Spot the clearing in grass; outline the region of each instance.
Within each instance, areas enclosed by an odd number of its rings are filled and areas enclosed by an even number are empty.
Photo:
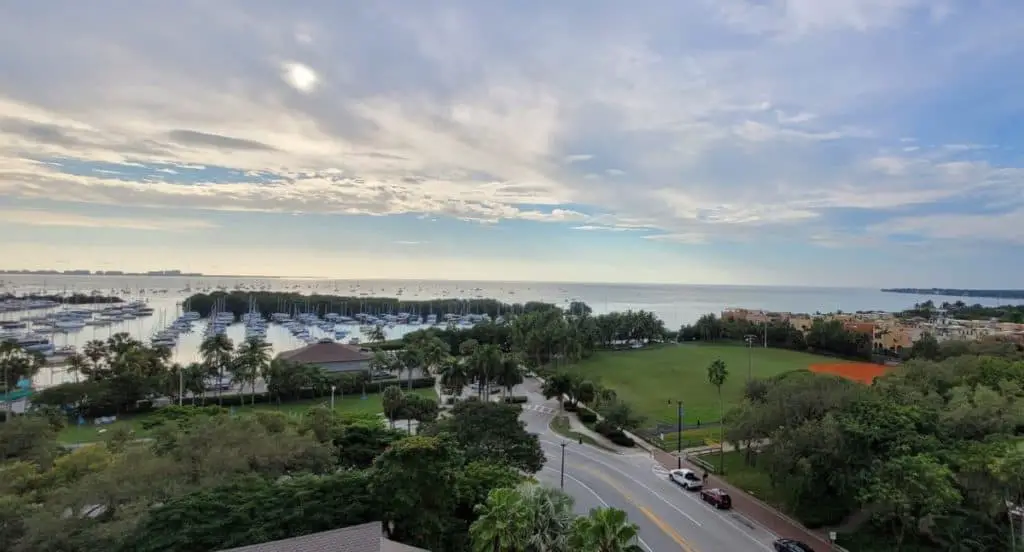
[[[703,424],[717,422],[720,418],[717,390],[707,380],[707,366],[716,359],[724,360],[728,369],[728,376],[722,388],[726,411],[740,401],[749,372],[755,378],[765,378],[789,371],[808,368],[833,359],[801,352],[768,348],[749,348],[737,345],[681,344],[628,351],[602,351],[570,368],[586,377],[614,390],[620,398],[631,404],[636,412],[645,417],[644,427],[652,427],[659,423],[674,426],[677,420],[675,400],[682,400],[684,407],[684,425],[693,426],[699,421]]]
[[[123,417],[113,424],[98,426],[89,424],[80,426],[70,425],[64,428],[58,435],[58,441],[62,443],[85,443],[101,441],[112,429],[127,425],[138,438],[148,437],[148,431],[142,428],[141,424],[151,413]],[[237,414],[258,411],[273,411],[282,412],[292,416],[299,417],[310,408],[317,405],[330,405],[330,396],[319,398],[285,402],[279,405],[273,402],[233,407]],[[347,413],[360,413],[379,414],[383,412],[381,393],[369,394],[365,400],[359,395],[335,396],[335,411]],[[437,399],[434,388],[421,388],[411,391],[417,395]],[[216,399],[206,401],[208,405],[217,405]],[[101,429],[106,431],[100,433]]]

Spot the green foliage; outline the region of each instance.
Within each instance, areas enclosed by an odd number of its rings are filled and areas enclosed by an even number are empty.
[[[247,312],[254,306],[260,312],[268,313],[277,311],[283,305],[290,311],[293,304],[311,312],[335,313],[351,316],[359,312],[370,312],[377,313],[402,311],[423,313],[432,312],[438,315],[467,313],[488,314],[494,319],[505,313],[520,313],[555,308],[545,303],[508,304],[492,299],[436,299],[428,301],[411,301],[398,298],[374,297],[349,297],[330,295],[305,295],[297,293],[273,292],[234,291],[195,294],[186,299],[192,309],[207,317],[218,302],[227,311],[239,316]]]
[[[516,405],[478,401],[467,401],[456,404],[451,411],[451,416],[423,429],[426,435],[449,435],[463,451],[468,461],[478,461],[511,466],[529,473],[535,473],[541,469],[544,463],[544,456],[537,436],[526,431],[524,423],[519,420],[521,408]]]
[[[614,508],[600,508],[591,510],[588,516],[577,518],[573,523],[571,536],[569,540],[570,550],[574,552],[641,552],[645,550],[638,544],[639,532],[639,527],[629,521],[625,512]]]
[[[280,481],[251,477],[180,496],[152,509],[135,531],[124,540],[121,550],[143,552],[199,552],[231,548],[303,535],[376,520],[380,510],[379,500],[370,490],[368,473],[360,471],[344,471],[333,474],[320,476],[307,475]]]
[[[872,352],[872,336],[863,333],[847,330],[841,321],[815,319],[806,334],[794,327],[787,321],[774,321],[767,324],[758,323],[736,318],[719,318],[712,314],[705,314],[692,325],[683,326],[679,331],[678,338],[679,342],[698,341],[730,341],[741,342],[748,336],[753,336],[756,344],[765,343],[771,347],[802,351],[809,351],[857,359],[870,359]]]
[[[1024,502],[1018,471],[1024,473],[1020,450],[1015,444],[1024,426],[1024,363],[1001,358],[965,355],[938,362],[913,360],[867,386],[830,377],[795,371],[749,386],[746,400],[726,416],[726,440],[738,446],[747,465],[764,472],[774,487],[769,494],[789,512],[811,526],[839,523],[851,516],[869,520],[861,529],[910,549],[916,546],[945,546],[970,540],[979,549],[1005,549],[1008,525],[1005,500]]]
[[[168,422],[180,425],[188,425],[194,418],[204,416],[208,417],[227,414],[228,410],[222,407],[213,405],[203,407],[171,405],[158,409],[151,415],[147,417],[140,423],[140,428],[148,430]]]

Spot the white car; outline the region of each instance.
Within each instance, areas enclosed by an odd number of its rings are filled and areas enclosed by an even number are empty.
[[[670,471],[668,476],[671,481],[679,485],[684,489],[692,491],[696,491],[702,489],[703,485],[702,479],[695,473],[691,470],[687,469],[674,469]]]

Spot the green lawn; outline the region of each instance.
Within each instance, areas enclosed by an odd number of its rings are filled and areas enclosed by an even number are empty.
[[[730,371],[722,390],[727,410],[740,400],[748,372],[748,350],[745,346],[730,345],[681,344],[647,349],[612,352],[602,351],[570,368],[615,390],[619,397],[628,402],[646,419],[643,427],[653,427],[657,422],[676,424],[676,399],[683,400],[685,423],[712,422],[720,419],[717,390],[707,382],[706,369],[713,360],[722,359]],[[770,376],[795,369],[806,369],[812,364],[836,361],[829,358],[789,350],[754,348],[749,351],[751,372],[754,378]]]
[[[732,485],[741,489],[755,497],[776,507],[780,507],[784,502],[778,495],[778,491],[772,488],[770,479],[767,473],[755,467],[747,466],[744,460],[744,451],[734,451],[725,452],[722,461],[724,465],[724,479]],[[720,460],[717,451],[698,457],[714,466],[717,473]]]
[[[147,413],[134,416],[121,417],[116,423],[102,426],[88,425],[78,426],[70,425],[60,432],[57,440],[62,443],[76,443],[101,441],[105,435],[98,431],[104,429],[108,432],[115,427],[128,426],[135,432],[136,437],[146,437],[148,432],[140,427],[140,423],[152,414]],[[262,403],[235,407],[235,413],[241,413],[256,411],[279,411],[297,417],[302,415],[308,408],[320,404],[330,404],[330,397],[287,402],[280,405],[273,403]],[[383,412],[380,394],[369,394],[364,401],[359,395],[351,396],[335,396],[335,410],[339,412],[376,414]],[[434,388],[421,388],[412,390],[416,394],[437,400]],[[207,404],[216,405],[216,400],[208,400]]]

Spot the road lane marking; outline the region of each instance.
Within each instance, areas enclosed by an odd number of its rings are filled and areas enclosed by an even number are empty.
[[[670,507],[677,511],[681,515],[685,517],[699,527],[702,527],[701,523],[674,504],[659,493],[640,481],[619,469],[603,461],[581,452],[578,450],[573,449],[573,452],[611,469],[617,472],[624,477],[643,488],[661,500]],[[546,443],[555,446],[562,446],[549,441],[541,440],[542,443]]]
[[[577,466],[577,468],[592,474],[602,480],[620,494],[628,502],[643,513],[647,517],[660,529],[674,541],[686,552],[695,552],[686,540],[682,537],[668,524],[650,510],[633,499],[629,492],[621,487],[618,483],[604,474],[591,468],[584,466]]]
[[[639,510],[674,541],[686,552],[698,552],[689,545],[687,541],[680,536],[672,527],[662,520],[647,508],[643,506],[637,506]]]
[[[610,506],[600,495],[589,486],[573,476],[567,473],[566,472],[565,476],[579,485],[584,489],[589,492],[606,508]],[[638,542],[649,552],[655,552],[638,534],[637,536]],[[561,475],[562,472],[553,468],[546,466],[542,468]]]

